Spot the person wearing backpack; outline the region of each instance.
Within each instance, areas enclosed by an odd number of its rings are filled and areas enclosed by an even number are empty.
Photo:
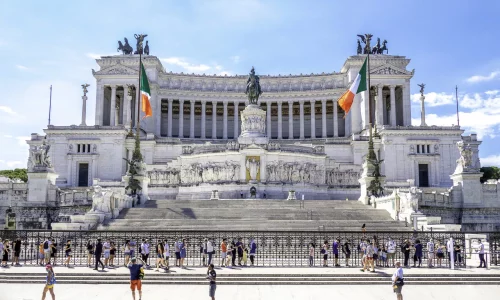
[[[51,240],[48,238],[44,241],[43,246],[45,260],[45,264],[49,264],[50,263],[51,247]]]
[[[45,285],[42,296],[42,300],[45,300],[47,291],[49,291],[51,295],[52,300],[55,300],[54,287],[54,286],[56,282],[55,274],[51,265],[47,263],[46,267],[47,275]]]
[[[135,291],[137,288],[139,295],[139,300],[142,298],[142,280],[144,276],[144,272],[143,267],[146,264],[139,258],[137,258],[133,257],[127,266],[130,272],[130,287],[132,292],[133,300],[137,299],[136,298],[135,295]],[[141,262],[141,264],[136,264],[137,260]]]

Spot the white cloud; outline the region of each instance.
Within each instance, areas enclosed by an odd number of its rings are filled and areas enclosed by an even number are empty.
[[[482,158],[480,158],[481,164],[483,166],[495,166],[500,167],[500,155],[492,155]]]
[[[483,103],[483,99],[482,99],[480,94],[476,93],[471,97],[467,93],[460,102],[460,106],[464,108],[476,108],[480,107]]]
[[[431,92],[426,94],[425,95],[425,102],[426,106],[433,107],[439,106],[448,105],[455,103],[455,99],[454,95],[450,94],[442,93]],[[412,94],[411,97],[412,102],[416,103],[420,103],[420,94]]]
[[[202,72],[207,71],[211,69],[211,67],[205,64],[194,64],[187,61],[187,59],[178,57],[171,57],[167,58],[163,58],[160,60],[165,62],[165,63],[178,66],[189,72],[193,73],[194,72]]]
[[[0,111],[1,111],[10,115],[17,115],[17,113],[11,108],[7,106],[0,106]]]
[[[5,138],[11,138],[14,136],[10,135],[4,135]]]
[[[113,56],[117,55],[117,53],[105,54],[90,53],[86,53],[85,55],[90,58],[93,59],[100,59],[101,57],[108,56]]]
[[[21,65],[16,65],[16,67],[20,70],[25,71],[29,70],[29,68],[25,66]]]
[[[488,90],[490,91],[486,91],[485,94],[491,96],[492,96],[496,95],[500,93],[500,90]]]
[[[20,161],[12,161],[0,160],[0,165],[4,165],[9,169],[19,168],[22,167],[26,167],[26,164]]]
[[[231,56],[230,58],[233,63],[238,64],[240,61],[240,56],[236,55],[235,56]]]
[[[500,77],[500,71],[495,71],[486,76],[480,75],[475,75],[470,77],[466,79],[467,82],[472,83],[476,83],[481,82],[490,81],[498,77]]]
[[[21,146],[25,146],[28,147],[27,142],[26,144],[26,140],[30,140],[32,138],[29,136],[17,136],[16,139],[18,140],[18,144]]]

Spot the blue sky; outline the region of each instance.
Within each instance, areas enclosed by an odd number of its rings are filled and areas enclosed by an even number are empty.
[[[412,94],[418,94],[417,83],[426,82],[427,120],[428,125],[456,125],[454,90],[458,84],[461,109],[461,126],[469,132],[476,132],[483,141],[480,151],[483,165],[500,165],[500,61],[498,36],[500,1],[314,1],[233,0],[177,1],[87,1],[75,3],[71,1],[14,1],[0,0],[0,64],[1,72],[0,124],[0,169],[26,167],[27,147],[24,142],[34,132],[42,133],[47,124],[49,93],[49,85],[53,85],[52,125],[80,124],[81,114],[81,83],[91,83],[87,122],[93,125],[95,92],[91,68],[98,69],[94,59],[100,55],[116,54],[117,42],[127,36],[132,42],[134,33],[147,33],[152,54],[160,57],[167,71],[215,74],[246,74],[253,64],[259,74],[317,73],[339,71],[345,59],[356,52],[356,34],[369,32],[388,41],[389,54],[404,55],[412,59],[408,69],[417,69],[411,87]],[[412,111],[413,118],[419,119],[419,105],[415,102]]]

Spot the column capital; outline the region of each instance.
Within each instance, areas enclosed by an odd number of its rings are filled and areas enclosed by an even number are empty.
[[[398,85],[390,84],[392,85],[388,85],[391,90],[394,90],[397,86]]]
[[[235,100],[233,102],[235,106],[239,106],[240,102],[241,101]]]
[[[277,103],[278,107],[281,107],[282,106],[282,102],[280,101],[278,102]]]
[[[305,100],[301,99],[302,100],[298,100],[299,104],[302,105],[305,103]]]
[[[272,102],[271,101],[267,101],[266,104],[269,108],[272,104]]]
[[[287,101],[289,105],[293,105],[294,101],[293,100],[289,100]]]
[[[173,99],[171,98],[167,98],[167,100],[169,104],[173,102]]]
[[[109,86],[113,91],[113,89],[116,90],[117,89],[117,85],[115,84],[110,85]]]
[[[326,104],[327,103],[327,99],[322,99],[320,100],[322,104]]]
[[[223,106],[226,108],[228,105],[228,101],[223,101]]]
[[[212,101],[211,101],[213,105],[215,105],[219,102],[215,100],[214,100]]]
[[[316,100],[310,100],[311,105],[312,104],[315,104]]]
[[[183,104],[185,100],[184,99],[180,99],[178,100],[180,104]]]

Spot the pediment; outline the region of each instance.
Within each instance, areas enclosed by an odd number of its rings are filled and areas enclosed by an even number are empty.
[[[411,72],[400,68],[390,64],[386,64],[381,66],[380,66],[371,70],[369,74],[382,75],[413,75],[414,71],[412,70]]]
[[[97,72],[93,71],[93,75],[138,75],[138,71],[134,69],[120,64],[117,64],[112,66],[102,69],[98,71]]]

